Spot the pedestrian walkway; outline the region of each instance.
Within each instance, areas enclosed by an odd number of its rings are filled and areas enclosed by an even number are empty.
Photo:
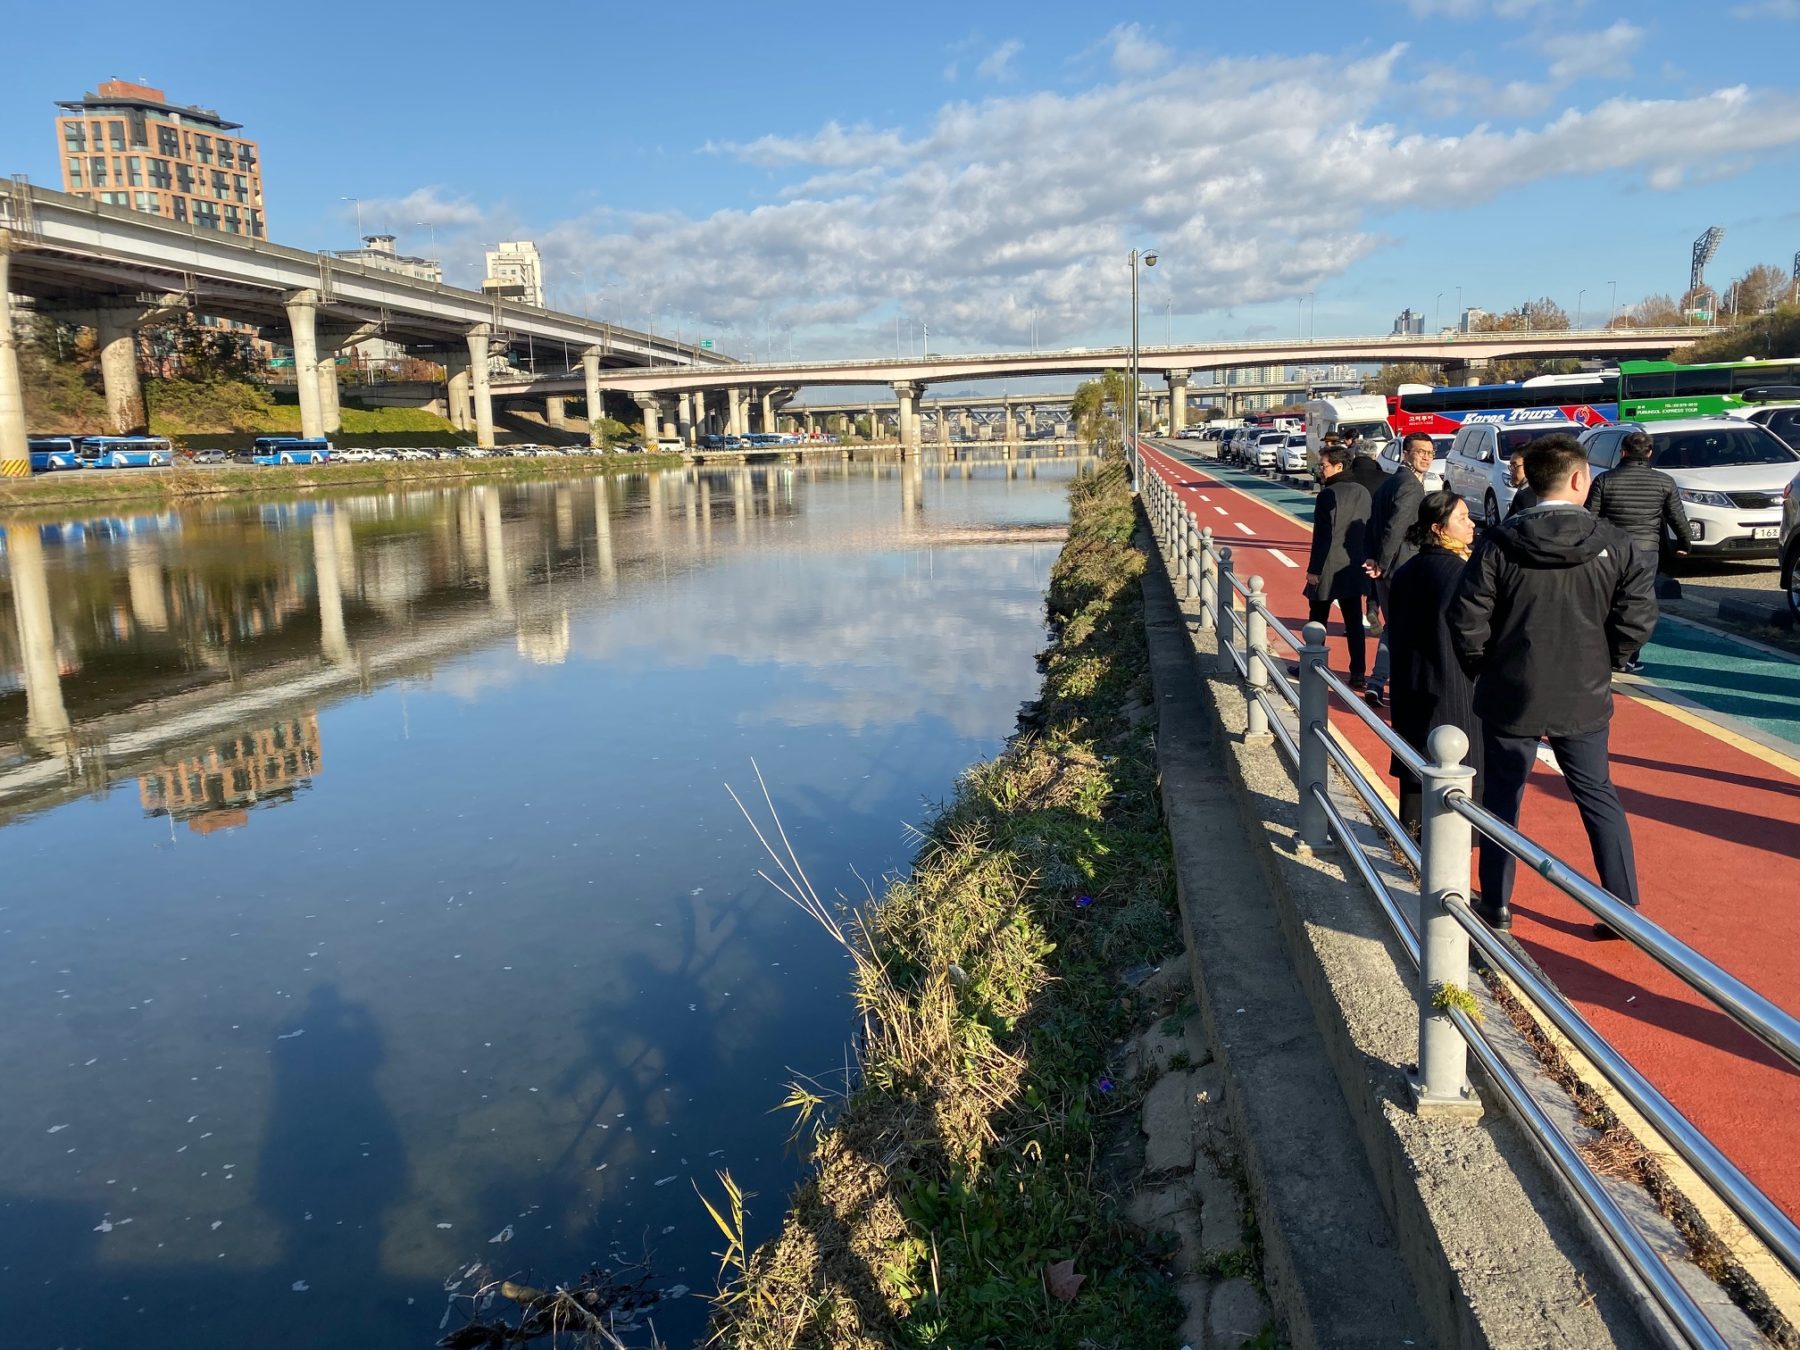
[[[1696,625],[1665,618],[1646,652],[1643,678],[1618,684],[1611,744],[1614,778],[1633,826],[1646,915],[1789,1011],[1800,1011],[1800,662]],[[1800,1217],[1800,1076],[1632,945],[1594,940],[1587,912],[1522,867],[1513,900],[1516,938],[1584,1014],[1791,1216]],[[1262,575],[1272,611],[1297,632],[1308,612],[1301,593],[1310,534],[1311,498],[1305,493],[1189,455],[1150,448],[1144,458],[1232,551],[1237,576]],[[1591,876],[1590,852],[1577,813],[1558,774],[1541,764],[1529,784],[1520,827]],[[1353,718],[1335,722],[1366,762],[1385,773],[1389,757],[1373,733]],[[1348,665],[1340,627],[1332,624],[1332,667],[1342,673]]]

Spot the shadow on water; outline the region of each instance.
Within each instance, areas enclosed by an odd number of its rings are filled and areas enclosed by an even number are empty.
[[[279,1034],[273,1051],[274,1089],[269,1125],[257,1171],[257,1201],[282,1230],[281,1248],[286,1263],[326,1298],[345,1294],[379,1269],[384,1212],[406,1192],[407,1166],[398,1127],[376,1088],[375,1075],[385,1056],[382,1036],[365,1006],[343,1000],[335,985],[323,984],[312,989],[305,1007]],[[334,1292],[329,1286],[341,1277],[346,1285]]]
[[[383,1038],[367,1010],[327,984],[316,987],[274,1046],[271,1121],[257,1164],[256,1203],[277,1229],[274,1264],[248,1268],[232,1260],[233,1232],[212,1239],[184,1225],[175,1229],[167,1246],[187,1248],[180,1258],[165,1260],[161,1242],[150,1260],[109,1256],[96,1205],[16,1194],[0,1198],[0,1282],[7,1306],[0,1344],[25,1350],[84,1345],[119,1350],[237,1350],[252,1343],[260,1350],[359,1350],[368,1346],[428,1346],[436,1339],[437,1285],[385,1276],[380,1268],[384,1213],[407,1188],[407,1167],[398,1129],[376,1088],[375,1075],[384,1057]]]

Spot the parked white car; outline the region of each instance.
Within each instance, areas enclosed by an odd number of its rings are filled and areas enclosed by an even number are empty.
[[[1280,450],[1278,467],[1283,474],[1305,475],[1308,471],[1307,454],[1307,436],[1303,433],[1289,433]]]
[[[1446,487],[1464,499],[1476,520],[1491,527],[1502,522],[1513,495],[1509,465],[1511,454],[1543,436],[1558,432],[1579,436],[1586,428],[1576,423],[1558,420],[1524,425],[1503,425],[1491,422],[1465,423],[1455,434],[1444,460],[1443,476]]]
[[[1435,446],[1435,455],[1431,466],[1424,478],[1424,487],[1427,492],[1442,489],[1445,485],[1445,464],[1453,436],[1432,434],[1430,438]],[[1399,467],[1404,438],[1396,437],[1388,442],[1378,454],[1377,459],[1384,473],[1393,474]]]
[[[1772,557],[1779,556],[1784,493],[1800,469],[1800,454],[1763,426],[1728,416],[1598,426],[1582,439],[1591,467],[1596,475],[1617,467],[1623,435],[1637,431],[1648,432],[1654,445],[1651,463],[1674,479],[1694,534],[1691,551],[1695,556]]]
[[[1282,452],[1287,443],[1290,433],[1285,431],[1263,431],[1258,434],[1249,448],[1250,465],[1259,470],[1278,470],[1281,460]]]

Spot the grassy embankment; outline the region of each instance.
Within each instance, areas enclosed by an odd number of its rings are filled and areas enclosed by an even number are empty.
[[[1722,328],[1718,332],[1673,353],[1670,359],[1683,363],[1701,363],[1737,360],[1749,357],[1764,358],[1790,358],[1800,354],[1800,304],[1790,303],[1778,307],[1769,313]]]
[[[435,460],[301,466],[146,469],[110,472],[75,472],[40,474],[28,479],[0,479],[0,511],[25,511],[81,505],[173,504],[214,495],[264,496],[323,490],[380,489],[402,483],[451,485],[476,479],[515,479],[581,476],[679,466],[680,455],[635,455],[569,458],[505,458],[482,460]]]
[[[1107,1079],[1107,1051],[1133,1029],[1135,1001],[1118,979],[1124,969],[1178,947],[1169,846],[1160,814],[1149,725],[1130,715],[1149,701],[1133,505],[1117,458],[1071,488],[1071,536],[1053,569],[1048,608],[1060,636],[1048,655],[1037,729],[965,774],[929,828],[911,874],[866,907],[854,931],[857,1003],[866,1023],[858,1087],[809,1142],[815,1176],[798,1187],[780,1234],[748,1256],[733,1243],[714,1325],[724,1343],[740,1346],[1140,1346],[1168,1344],[1181,1315],[1171,1290],[1097,1174],[1109,1139],[1136,1125],[1141,1085]],[[1065,1302],[1046,1271],[1065,1260],[1086,1282]],[[803,1124],[818,1099],[798,1086],[790,1100]]]

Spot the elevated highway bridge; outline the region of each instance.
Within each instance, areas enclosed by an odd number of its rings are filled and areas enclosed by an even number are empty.
[[[525,360],[555,351],[574,372],[575,389],[599,404],[602,372],[637,366],[698,368],[731,364],[725,356],[662,337],[407,275],[324,253],[313,253],[12,181],[0,182],[0,467],[29,465],[14,338],[14,297],[28,297],[38,310],[96,328],[110,418],[119,433],[142,428],[144,416],[133,342],[138,327],[187,311],[255,325],[266,339],[293,348],[303,433],[312,438],[338,430],[336,355],[353,344],[380,336],[447,368],[452,422],[470,426],[483,446],[494,443],[490,377],[495,357]]]
[[[629,394],[639,405],[646,438],[657,439],[716,428],[732,434],[777,429],[777,413],[801,389],[822,386],[887,386],[893,391],[902,444],[914,448],[922,443],[922,400],[931,384],[1063,376],[1085,377],[1129,366],[1131,351],[1123,346],[1020,353],[986,353],[822,362],[735,363],[701,368],[612,370],[599,375],[600,387]],[[1662,358],[1705,335],[1709,329],[1685,326],[1665,328],[1455,333],[1163,345],[1140,348],[1139,370],[1161,376],[1166,383],[1171,433],[1183,429],[1195,370],[1221,373],[1245,368],[1400,363],[1438,364],[1471,379],[1495,360],[1525,358]],[[496,379],[492,389],[497,397],[550,397],[577,392],[582,376],[571,372],[524,379]],[[1229,398],[1253,387],[1218,383],[1199,392]],[[1283,382],[1255,387],[1288,390],[1301,386]]]

